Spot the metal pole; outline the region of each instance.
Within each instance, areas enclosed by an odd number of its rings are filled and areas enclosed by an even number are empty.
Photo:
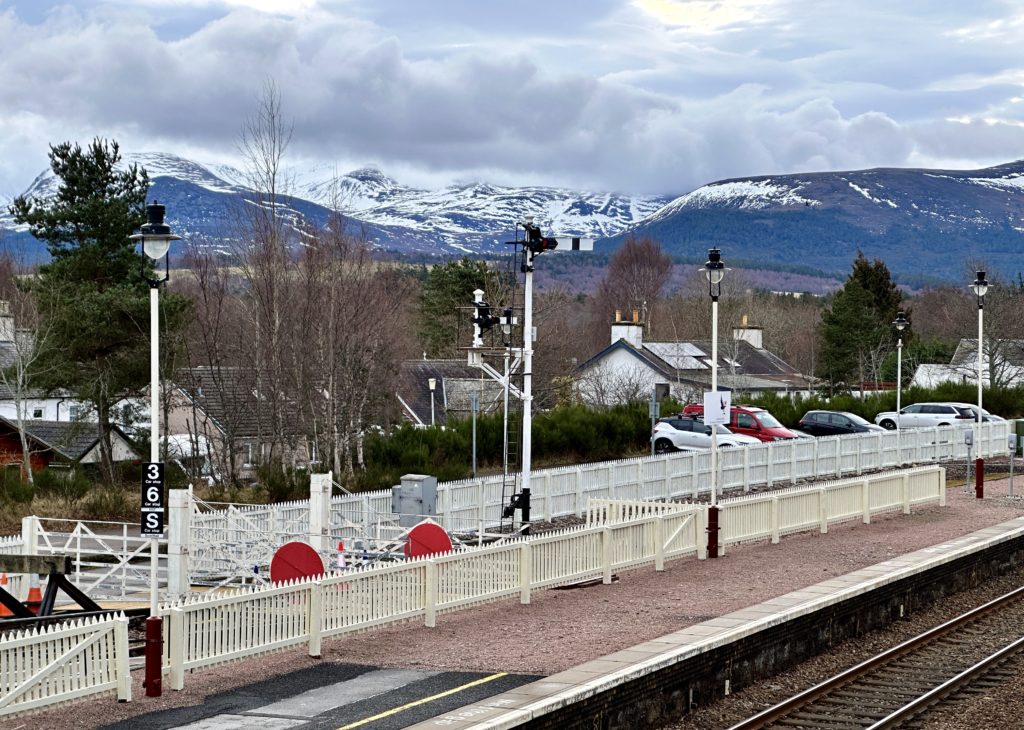
[[[521,491],[530,490],[532,434],[532,368],[533,344],[532,309],[533,274],[532,260],[525,273],[524,302],[523,355],[523,389],[522,454]]]
[[[160,462],[159,451],[159,433],[158,428],[159,420],[159,287],[151,285],[150,290],[151,365],[151,442],[150,459],[152,463]],[[154,537],[151,541],[151,562],[150,573],[151,587],[150,604],[151,616],[157,616],[158,591],[157,578],[158,544],[158,538]]]
[[[656,423],[655,411],[656,395],[656,387],[653,386],[650,404],[651,436],[651,456],[655,455],[654,434],[654,430]]]
[[[1009,496],[1014,498],[1014,460],[1016,448],[1016,436],[1014,436],[1014,445],[1010,448],[1009,457]]]
[[[901,443],[900,424],[901,420],[900,413],[901,409],[902,363],[902,350],[903,346],[902,337],[900,334],[897,345],[897,392],[896,415],[897,443],[897,451],[898,461],[901,466],[903,462],[902,457]]]
[[[982,406],[983,374],[983,315],[984,299],[982,295],[978,299],[978,361],[977,365],[978,371],[978,402],[977,423],[978,457],[975,463],[975,486],[976,498],[982,499],[984,495],[984,460],[981,455],[982,421],[983,423]]]
[[[711,370],[712,374],[711,387],[712,392],[717,394],[717,366],[718,344],[718,300],[716,296],[712,300],[712,337]],[[718,460],[717,431],[716,425],[712,423],[711,440],[712,472],[711,477],[711,506],[715,507],[717,503]]]
[[[477,415],[479,408],[479,395],[473,392],[470,397],[472,420],[472,475],[474,479],[477,477]]]
[[[158,538],[154,536],[150,542],[150,616],[146,619],[145,634],[145,679],[144,684],[147,697],[158,697],[162,695],[162,620],[158,615],[158,570],[159,548]],[[158,291],[159,283],[151,283],[150,294],[151,366],[151,442],[150,459],[153,464],[159,462],[159,297]]]

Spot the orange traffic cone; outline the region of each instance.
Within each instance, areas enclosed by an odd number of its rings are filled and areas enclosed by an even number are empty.
[[[30,584],[26,606],[34,615],[37,615],[42,602],[42,597],[39,578],[38,574],[32,573],[30,576]]]
[[[8,580],[6,572],[0,573],[0,589],[7,591]],[[13,616],[13,613],[4,604],[0,603],[0,617],[6,617]]]

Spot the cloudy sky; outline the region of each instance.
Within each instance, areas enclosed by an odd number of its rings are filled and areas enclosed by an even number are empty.
[[[978,167],[1024,158],[1024,3],[1013,0],[428,0],[0,0],[0,196],[19,194],[45,166],[48,143],[113,138],[127,151],[164,151],[211,163],[236,163],[239,133],[269,81],[280,88],[284,115],[294,127],[288,161],[299,168],[317,164],[341,172],[372,164],[404,183],[433,187],[456,181],[482,180],[503,184],[544,184],[633,193],[677,194],[725,177],[885,166]]]

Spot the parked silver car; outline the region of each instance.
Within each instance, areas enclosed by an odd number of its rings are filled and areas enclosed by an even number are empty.
[[[711,449],[711,426],[704,424],[702,420],[686,416],[671,416],[659,420],[655,425],[652,436],[655,453],[665,453],[673,451],[683,451]],[[716,425],[717,444],[722,447],[731,447],[743,445],[756,445],[762,442],[753,437],[734,433],[723,425]]]
[[[898,416],[895,411],[878,413],[875,417],[875,423],[889,430],[895,429],[898,423],[901,428],[948,426],[967,421],[976,420],[975,406],[963,403],[948,402],[926,403],[913,404],[900,409]],[[988,415],[986,410],[983,415]]]

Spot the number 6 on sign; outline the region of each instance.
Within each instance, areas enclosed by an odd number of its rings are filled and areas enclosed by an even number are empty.
[[[160,462],[143,464],[141,504],[141,531],[143,535],[161,535],[164,530],[164,465]]]

